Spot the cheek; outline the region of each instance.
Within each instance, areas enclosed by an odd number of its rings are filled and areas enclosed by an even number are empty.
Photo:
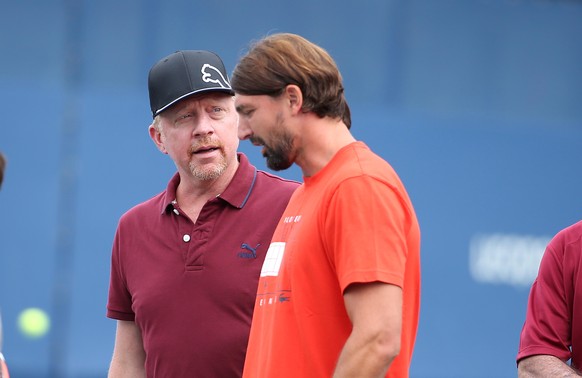
[[[234,120],[230,120],[225,123],[217,132],[223,144],[231,146],[234,144],[236,150],[238,146],[238,132],[239,128],[238,119],[235,118]]]
[[[233,146],[233,149],[237,150],[239,143],[238,130],[238,126],[233,127],[235,128],[229,129],[228,133],[229,134],[225,136],[226,145]]]
[[[256,133],[261,130],[260,124],[261,126],[260,118],[259,120],[256,116],[251,119],[252,120],[247,120],[245,123],[245,128],[253,133]]]
[[[189,135],[183,134],[185,135],[174,135],[170,138],[166,138],[164,142],[165,148],[170,152],[177,154],[183,153],[184,151],[188,151],[192,144]]]

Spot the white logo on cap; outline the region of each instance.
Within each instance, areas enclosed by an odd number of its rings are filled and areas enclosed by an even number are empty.
[[[203,82],[209,82],[217,84],[222,88],[231,89],[228,81],[222,74],[220,70],[213,66],[209,64],[204,64],[201,69],[202,77]]]

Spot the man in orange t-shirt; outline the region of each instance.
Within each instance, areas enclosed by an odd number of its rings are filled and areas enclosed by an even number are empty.
[[[239,138],[261,145],[269,167],[276,170],[285,169],[296,163],[302,170],[305,182],[293,195],[276,229],[261,272],[243,376],[248,378],[323,377],[407,377],[417,331],[420,296],[420,231],[413,207],[402,183],[390,165],[350,134],[351,118],[344,95],[341,76],[332,58],[324,50],[299,36],[291,34],[275,34],[256,43],[237,65],[232,76],[236,107],[239,114]]]

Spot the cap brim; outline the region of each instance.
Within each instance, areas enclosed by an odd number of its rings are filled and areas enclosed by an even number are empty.
[[[190,92],[183,95],[169,103],[157,110],[153,116],[154,118],[162,112],[183,99],[196,94],[208,92],[220,92],[229,94],[234,96],[235,92],[231,89],[219,87],[215,87],[211,88],[205,88]]]

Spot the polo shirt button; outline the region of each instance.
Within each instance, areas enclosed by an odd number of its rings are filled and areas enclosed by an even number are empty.
[[[183,236],[183,241],[185,242],[189,242],[191,238],[190,235],[186,234],[184,235]]]

